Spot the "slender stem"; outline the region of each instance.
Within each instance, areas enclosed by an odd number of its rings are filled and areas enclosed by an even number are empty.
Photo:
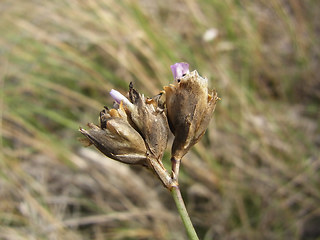
[[[177,182],[178,182],[178,180],[180,165],[181,159],[176,159],[175,157],[171,157],[172,169],[172,179]]]
[[[179,187],[180,186],[173,186],[171,190],[171,193],[173,197],[179,213],[187,232],[187,234],[190,240],[199,240],[199,239],[189,216],[182,197],[181,194]]]

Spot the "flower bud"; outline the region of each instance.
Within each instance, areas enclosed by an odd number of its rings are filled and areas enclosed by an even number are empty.
[[[205,132],[207,128],[218,99],[216,91],[212,90],[208,95],[208,79],[200,77],[197,71],[189,72],[186,68],[185,63],[178,63],[172,66],[171,66],[175,80],[175,84],[164,87],[166,95],[167,116],[170,128],[174,135],[175,136],[172,148],[172,158],[180,160],[188,151],[192,146],[198,142]],[[177,71],[176,68],[183,69]]]

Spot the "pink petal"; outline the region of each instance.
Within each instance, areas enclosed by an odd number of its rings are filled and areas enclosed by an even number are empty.
[[[186,74],[189,73],[189,64],[184,62],[180,62],[182,63],[175,63],[175,64],[170,66],[173,74],[174,79],[176,80],[182,77]]]
[[[112,97],[119,105],[122,100],[123,104],[129,107],[133,107],[133,104],[124,96],[119,92],[116,90],[112,89],[110,92],[111,97]]]

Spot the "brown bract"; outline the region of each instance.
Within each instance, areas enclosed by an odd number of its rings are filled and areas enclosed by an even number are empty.
[[[197,71],[194,71],[185,75],[169,86],[164,87],[166,95],[166,99],[167,115],[170,128],[174,135],[175,136],[172,148],[172,157],[176,159],[181,159],[188,151],[192,146],[198,142],[205,132],[207,128],[218,99],[217,93],[214,89],[208,93],[208,79],[200,77]]]
[[[129,96],[130,101],[134,104],[135,108],[129,113],[131,119],[137,127],[139,131],[144,139],[149,152],[155,159],[161,161],[162,157],[167,145],[169,133],[169,128],[166,116],[164,111],[161,107],[158,99],[154,99],[146,98],[138,92],[130,85]]]
[[[147,150],[143,139],[137,131],[129,124],[125,110],[123,107],[122,103],[119,105],[119,109],[103,110],[100,114],[100,127],[92,123],[87,124],[90,128],[89,130],[85,130],[80,127],[80,132],[89,139],[91,143],[95,145],[102,153],[111,158],[118,161],[129,164],[134,164],[143,165],[147,166],[147,161],[146,154]]]

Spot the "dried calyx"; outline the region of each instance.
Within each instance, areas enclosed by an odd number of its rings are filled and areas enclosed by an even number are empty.
[[[197,71],[189,72],[189,64],[185,63],[177,63],[171,66],[175,82],[169,86],[164,87],[165,98],[165,102],[160,101],[161,94],[153,98],[147,98],[136,91],[130,82],[129,88],[128,99],[116,90],[111,90],[110,94],[115,99],[115,107],[112,109],[104,109],[100,114],[100,126],[97,126],[92,123],[88,124],[89,130],[80,129],[81,133],[105,155],[115,160],[129,164],[142,165],[153,171],[160,179],[166,188],[171,189],[177,182],[181,158],[185,155],[192,146],[198,142],[205,132],[207,128],[218,99],[219,99],[215,90],[208,91],[208,79],[200,77]],[[163,165],[162,158],[167,145],[169,133],[169,126],[174,135],[174,139],[171,151],[172,159],[172,176],[171,178]]]

